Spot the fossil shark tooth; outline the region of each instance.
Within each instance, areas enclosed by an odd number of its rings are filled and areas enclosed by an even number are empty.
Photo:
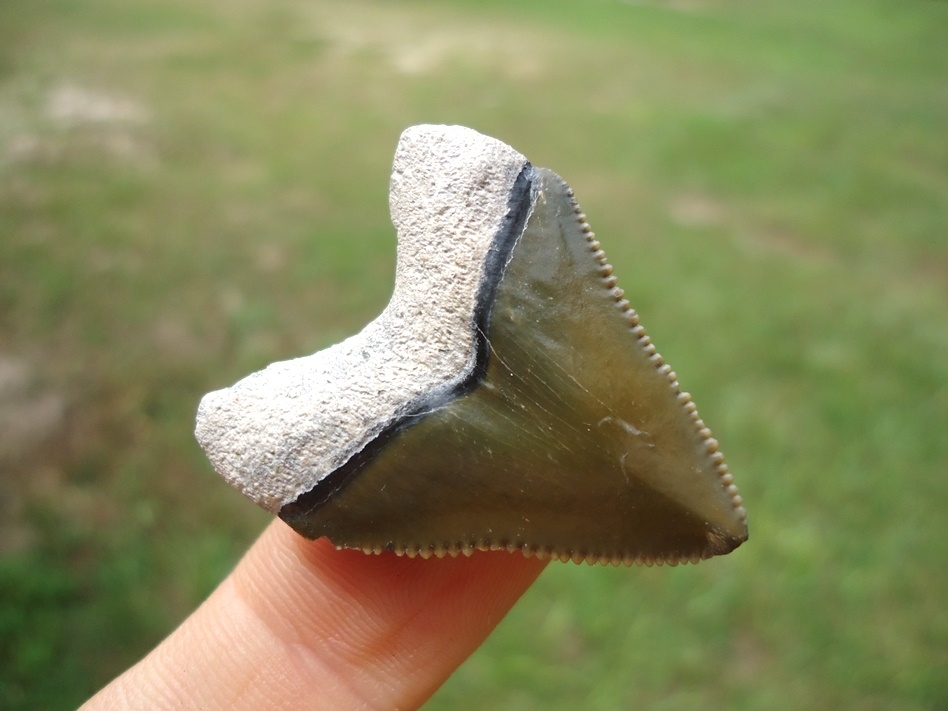
[[[554,172],[535,167],[509,146],[463,127],[417,126],[404,131],[396,151],[389,203],[398,238],[395,290],[387,308],[360,333],[315,355],[277,363],[201,400],[196,435],[215,468],[227,481],[309,538],[326,536],[338,547],[428,556],[504,548],[542,557],[617,564],[690,562],[731,551],[747,538],[746,513],[718,445],[641,326],[569,188]]]

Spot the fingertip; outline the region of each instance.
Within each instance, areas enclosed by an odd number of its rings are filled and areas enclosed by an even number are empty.
[[[352,625],[364,620],[380,624],[401,619],[424,610],[428,617],[451,615],[454,605],[463,605],[470,617],[472,611],[508,607],[529,587],[547,563],[517,553],[475,551],[472,555],[434,559],[409,558],[392,553],[368,554],[352,550],[337,550],[327,539],[309,540],[300,536],[281,521],[274,521],[234,573],[234,583],[241,595],[276,629],[289,639],[319,639],[338,632],[339,618],[346,618]],[[329,608],[335,612],[330,618],[315,612]]]
[[[473,555],[432,559],[400,557],[391,552],[373,555],[351,550],[336,550],[329,541],[303,539],[281,522],[274,522],[235,573],[235,584],[243,597],[287,645],[303,646],[319,659],[321,666],[358,681],[357,686],[384,689],[387,697],[374,700],[388,706],[394,698],[429,696],[471,652],[477,648],[547,564],[518,553],[476,551]]]
[[[230,575],[204,604],[152,653],[90,700],[86,709],[119,708],[165,709],[187,707],[242,709],[291,708],[419,707],[490,632],[541,571],[545,563],[514,553],[476,553],[470,557],[423,560],[334,549],[327,540],[306,541],[279,520],[271,524]]]

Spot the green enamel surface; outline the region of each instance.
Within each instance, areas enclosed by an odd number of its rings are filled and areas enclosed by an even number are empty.
[[[690,416],[683,410],[666,375],[659,372],[630,330],[630,322],[603,281],[600,264],[583,230],[566,185],[552,171],[538,170],[540,184],[536,205],[499,286],[489,326],[490,352],[486,377],[473,391],[429,413],[400,431],[323,504],[310,508],[305,497],[280,513],[293,526],[308,537],[328,536],[338,546],[420,550],[474,546],[511,546],[596,557],[644,557],[670,560],[728,552],[747,535]]]

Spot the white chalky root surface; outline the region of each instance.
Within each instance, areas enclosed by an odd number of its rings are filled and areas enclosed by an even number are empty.
[[[402,135],[396,150],[390,188],[390,213],[398,235],[395,289],[388,307],[359,334],[314,355],[273,364],[227,388],[209,393],[202,399],[197,413],[196,436],[216,470],[234,487],[274,514],[355,455],[384,428],[423,399],[451,389],[472,371],[475,355],[474,311],[489,247],[503,224],[514,182],[526,164],[526,158],[504,143],[464,127],[425,125],[409,128]]]

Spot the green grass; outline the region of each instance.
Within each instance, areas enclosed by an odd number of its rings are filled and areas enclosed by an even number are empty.
[[[554,564],[485,645],[432,700],[430,708],[933,709],[948,706],[948,271],[947,4],[929,1],[749,2],[392,2],[37,0],[0,4],[0,361],[26,363],[30,376],[16,396],[0,388],[0,410],[26,419],[31,404],[52,395],[64,405],[35,442],[0,446],[0,706],[12,709],[71,708],[166,635],[220,580],[268,519],[216,478],[190,435],[199,396],[274,360],[314,351],[357,330],[383,307],[393,280],[394,242],[385,196],[391,157],[400,129],[417,122],[463,123],[501,138],[571,182],[642,320],[723,444],[750,511],[751,540],[731,557],[676,569],[606,569]]]

